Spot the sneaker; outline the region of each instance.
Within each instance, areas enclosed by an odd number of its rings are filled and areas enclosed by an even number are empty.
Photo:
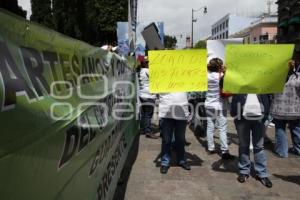
[[[185,141],[185,146],[190,146],[191,144],[191,142]]]
[[[249,177],[250,176],[246,174],[242,174],[240,173],[237,179],[240,183],[242,183],[246,182],[246,181]]]
[[[271,188],[273,184],[272,183],[268,177],[263,177],[263,178],[256,176],[256,179],[260,181],[263,185],[269,188]]]
[[[166,174],[168,172],[169,166],[164,166],[163,164],[160,168],[161,175],[162,174]]]
[[[236,157],[228,153],[223,153],[222,156],[222,160],[234,160],[235,158]]]
[[[296,150],[296,148],[295,150],[292,146],[292,148],[289,148],[288,152],[295,155],[300,156],[300,155]]]
[[[288,155],[286,155],[286,156],[278,153],[274,151],[273,154],[274,155],[279,158],[288,158]]]

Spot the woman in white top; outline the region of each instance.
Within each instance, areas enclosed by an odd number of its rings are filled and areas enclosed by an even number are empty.
[[[214,58],[209,61],[208,66],[208,90],[206,96],[205,104],[207,119],[207,137],[208,153],[211,154],[216,153],[214,141],[215,124],[217,124],[218,128],[220,132],[220,146],[222,155],[222,159],[233,159],[235,158],[231,155],[229,153],[227,141],[227,111],[226,104],[227,99],[220,96],[220,81],[223,75],[222,71],[223,67],[223,61],[218,58]]]
[[[155,104],[155,100],[156,96],[155,95],[150,93],[149,90],[149,76],[148,61],[146,60],[141,60],[141,64],[140,64],[138,72],[139,86],[139,96],[141,104],[141,111],[140,128],[141,134],[145,134],[147,138],[158,139],[159,137],[155,135],[154,134],[151,128],[151,120],[153,115]]]

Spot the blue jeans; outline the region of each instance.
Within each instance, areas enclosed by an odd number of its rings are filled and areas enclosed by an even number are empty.
[[[275,127],[275,152],[281,157],[288,157],[288,139],[286,133],[286,126],[288,123],[290,130],[293,145],[293,149],[294,149],[296,153],[300,155],[300,120],[282,120],[274,119]]]
[[[250,147],[250,134],[252,135],[252,139],[254,156],[254,166],[257,176],[263,178],[268,176],[266,167],[267,163],[267,159],[264,150],[264,140],[265,128],[264,123],[260,120],[248,120],[243,119],[239,120],[235,120],[235,124],[237,131],[239,139],[239,161],[238,165],[240,173],[249,175],[251,167],[250,155],[249,145]]]
[[[142,134],[150,134],[152,133],[151,124],[151,120],[153,115],[155,103],[156,102],[152,99],[144,99],[140,98],[141,104],[142,102],[141,109],[141,113],[140,126],[140,130]]]
[[[174,133],[175,139],[175,148],[177,156],[177,163],[180,164],[186,162],[185,157],[185,132],[187,124],[187,120],[177,120],[169,118],[161,118],[161,132],[162,136],[161,157],[161,165],[164,166],[169,166],[170,162],[172,138]]]
[[[227,135],[227,121],[226,117],[227,115],[227,111],[225,110],[218,110],[207,108],[206,107],[207,125],[207,138],[208,150],[211,151],[215,150],[214,137],[215,127],[215,123],[217,123],[217,126],[220,132],[220,144],[222,153],[228,152]]]

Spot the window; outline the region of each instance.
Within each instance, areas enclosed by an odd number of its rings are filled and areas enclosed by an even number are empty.
[[[266,43],[269,39],[269,35],[267,34],[263,35],[260,35],[259,39],[260,41],[260,43]]]
[[[229,34],[228,36],[228,31],[226,31],[226,38],[228,38]]]
[[[228,26],[228,22],[229,20],[227,18],[226,23],[226,29]]]
[[[222,37],[224,40],[225,36],[225,32],[223,32]]]

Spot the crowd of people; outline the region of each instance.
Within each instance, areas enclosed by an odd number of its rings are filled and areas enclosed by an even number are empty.
[[[250,151],[250,145],[253,145],[254,163],[254,169],[256,173],[256,179],[260,181],[265,187],[272,188],[272,183],[268,177],[267,164],[267,160],[264,148],[264,141],[266,130],[266,121],[272,118],[275,125],[275,147],[274,151],[278,157],[287,158],[289,152],[300,156],[300,52],[295,52],[294,59],[289,62],[289,71],[284,88],[283,92],[279,94],[228,94],[223,92],[223,79],[226,74],[226,68],[220,58],[214,58],[209,61],[207,65],[208,90],[205,94],[205,102],[197,102],[197,98],[193,98],[192,105],[187,97],[192,93],[185,92],[154,94],[149,93],[149,76],[148,61],[146,57],[140,60],[140,64],[137,71],[139,82],[139,96],[141,104],[140,117],[140,128],[141,134],[145,134],[147,138],[156,139],[160,137],[153,132],[151,125],[151,120],[154,112],[155,102],[158,101],[158,111],[161,142],[161,164],[160,171],[163,175],[167,173],[170,165],[171,153],[171,149],[176,150],[177,160],[177,164],[186,170],[190,170],[191,168],[186,160],[185,153],[185,131],[189,122],[195,127],[196,120],[199,115],[199,108],[205,109],[207,151],[209,155],[220,152],[222,160],[231,160],[236,158],[229,152],[227,130],[227,111],[230,110],[230,114],[233,118],[239,140],[238,165],[239,170],[237,179],[240,183],[244,183],[249,177],[251,168]],[[220,140],[220,149],[216,149],[214,140],[215,126],[219,130]],[[292,146],[289,150],[288,138],[286,132],[287,124],[290,130],[292,141]],[[203,104],[203,106],[197,106],[198,103]]]

